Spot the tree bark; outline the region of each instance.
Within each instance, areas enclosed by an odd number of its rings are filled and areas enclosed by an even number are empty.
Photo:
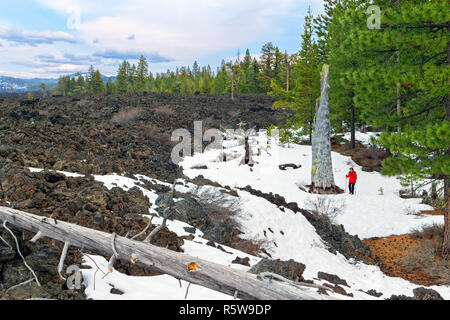
[[[448,174],[444,179],[444,197],[445,201],[444,220],[444,229],[443,250],[443,258],[446,260],[450,260],[450,177]],[[450,121],[450,100],[447,94],[446,105],[446,117],[444,121]],[[450,65],[450,41],[448,41],[447,46],[447,64]],[[448,148],[446,152],[447,157],[450,157],[450,148]],[[450,32],[450,25],[447,21],[447,31]]]
[[[351,148],[354,149],[355,149],[356,145],[355,136],[355,108],[353,102],[351,105]]]
[[[130,261],[130,257],[136,260],[138,265],[155,270],[162,273],[233,296],[237,293],[237,298],[247,300],[305,300],[326,299],[313,291],[309,292],[288,285],[274,282],[268,283],[257,279],[255,275],[184,254],[178,253],[167,249],[121,237],[116,236],[114,242],[115,249],[112,248],[112,235],[107,233],[91,229],[41,216],[35,215],[5,207],[0,207],[0,221],[4,221],[16,227],[36,233],[40,231],[44,237],[48,237],[63,242],[69,242],[71,246],[85,249],[104,256],[114,256],[114,249],[117,253],[117,259]],[[188,265],[194,262],[199,266],[200,270],[192,272],[188,270]]]
[[[401,107],[401,99],[400,90],[401,84],[399,83],[397,83],[397,102],[396,100],[397,108],[397,113],[400,118],[402,114]],[[400,65],[400,56],[401,54],[399,49],[397,52],[397,64]],[[396,7],[400,9],[401,4],[401,0],[396,0]],[[400,121],[397,127],[397,133],[400,134],[401,132],[401,128]],[[400,69],[399,72],[400,74]]]
[[[234,76],[235,78],[233,67],[232,68],[232,73],[231,88],[231,98],[233,102],[234,100]]]
[[[286,92],[289,93],[290,87],[290,63],[289,58],[287,52],[286,53]]]
[[[444,180],[444,195],[445,199],[444,220],[444,230],[443,249],[442,251],[443,259],[448,260],[450,260],[450,177],[446,176]]]

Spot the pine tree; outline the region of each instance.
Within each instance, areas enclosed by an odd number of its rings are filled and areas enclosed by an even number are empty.
[[[422,176],[444,180],[443,192],[445,204],[445,231],[443,247],[443,257],[450,260],[450,117],[448,72],[449,56],[448,27],[449,13],[446,1],[401,1],[401,5],[387,1],[373,1],[383,8],[382,28],[378,30],[369,30],[366,25],[365,11],[367,4],[346,13],[342,23],[356,30],[342,44],[343,50],[351,51],[363,60],[357,69],[348,70],[346,78],[354,84],[355,104],[362,108],[363,115],[372,126],[383,127],[385,131],[379,139],[379,144],[388,149],[394,155],[383,162],[383,173],[391,175],[403,175]],[[396,111],[400,92],[401,114]],[[398,134],[398,126],[402,130]]]
[[[197,61],[195,61],[193,65],[192,74],[194,85],[194,91],[200,91],[200,85],[201,71]]]
[[[288,127],[297,127],[302,128],[302,134],[308,134],[310,143],[311,143],[314,118],[316,111],[316,101],[320,95],[320,77],[319,56],[318,47],[313,38],[313,17],[310,9],[305,19],[304,30],[302,36],[302,42],[300,52],[292,57],[291,70],[293,81],[293,85],[289,91],[286,90],[286,80],[277,82],[273,79],[271,85],[272,90],[270,94],[280,99],[274,105],[275,108],[290,108],[295,112],[294,117],[285,124]],[[287,63],[284,67],[287,68]]]
[[[88,92],[94,92],[93,85],[93,81],[95,74],[95,70],[93,66],[94,65],[91,65],[86,76],[86,80],[87,84]]]
[[[217,75],[213,82],[213,93],[217,93],[219,94],[228,92],[230,87],[229,85],[231,82],[231,80],[229,76],[226,68],[227,68],[226,64],[224,60],[222,60],[221,66],[222,67],[218,68]]]
[[[116,79],[116,89],[118,93],[124,93],[128,92],[128,72],[127,67],[128,65],[126,61],[123,61],[123,62],[119,68],[118,73]]]
[[[104,81],[99,71],[100,70],[96,70],[92,79],[91,85],[91,89],[93,93],[104,93],[105,91],[105,86]]]
[[[325,13],[319,16],[315,21],[315,26],[319,39],[318,43],[319,57],[321,63],[326,63],[330,65],[330,86],[334,89],[330,91],[330,99],[331,121],[333,126],[337,132],[350,131],[351,141],[351,147],[355,149],[355,132],[357,123],[364,124],[364,120],[360,116],[360,110],[353,101],[354,93],[353,89],[354,85],[349,79],[345,77],[345,73],[350,69],[357,69],[359,64],[362,63],[361,59],[350,50],[343,50],[341,44],[349,37],[349,31],[353,26],[346,25],[342,24],[342,19],[347,12],[354,11],[365,2],[358,0],[325,0]],[[366,15],[363,19],[367,19]]]
[[[240,87],[240,93],[249,94],[247,93],[252,93],[255,88],[254,84],[252,84],[253,79],[252,74],[252,58],[249,49],[247,49],[246,52],[245,56],[243,60],[240,65],[241,71],[242,71]]]
[[[75,76],[76,77],[74,91],[76,93],[84,93],[88,92],[87,84],[85,79],[81,73],[77,73]]]
[[[208,68],[203,68],[200,81],[200,92],[204,94],[211,93],[212,86],[212,82],[211,80],[212,76],[210,72],[210,68],[208,65]]]
[[[135,90],[138,92],[143,92],[148,90],[148,65],[147,61],[145,57],[141,56],[137,67],[136,75],[136,79]]]
[[[43,93],[43,97],[46,97],[47,95],[47,90],[46,85],[45,83],[41,83],[40,86],[41,89]]]
[[[135,64],[131,65],[127,62],[127,68],[128,72],[127,77],[127,88],[128,86],[127,92],[136,92],[137,84],[137,68]]]
[[[274,77],[275,53],[276,49],[273,44],[270,42],[263,46],[261,50],[262,54],[260,59],[261,71],[258,76],[260,83],[261,91],[265,93],[270,91],[271,82]]]
[[[116,87],[114,83],[111,78],[109,78],[107,83],[106,85],[106,89],[105,89],[107,94],[112,94],[116,92]]]

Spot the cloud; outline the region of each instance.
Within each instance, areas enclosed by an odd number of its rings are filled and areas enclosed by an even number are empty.
[[[33,73],[52,74],[59,72],[83,71],[92,64],[104,73],[112,74],[116,72],[120,60],[136,60],[142,55],[155,64],[151,67],[153,72],[159,72],[176,66],[192,64],[194,60],[204,63],[219,64],[221,59],[231,55],[239,48],[244,49],[248,47],[255,52],[267,41],[286,41],[290,34],[297,37],[309,4],[316,14],[323,10],[323,0],[245,0],[174,0],[168,1],[146,0],[57,0],[32,0],[48,10],[49,19],[55,22],[53,31],[25,31],[10,27],[22,25],[17,17],[17,24],[5,24],[0,22],[0,63],[0,68],[6,71],[20,71]],[[74,8],[80,12],[80,27],[68,32],[59,31],[69,27],[64,20],[70,21]]]
[[[164,57],[157,53],[126,51],[106,50],[106,51],[94,53],[94,56],[108,59],[125,60],[136,60],[143,56],[147,58],[150,63],[155,63],[170,62],[175,61],[168,57]]]
[[[28,45],[34,47],[41,44],[52,44],[56,42],[64,42],[73,44],[77,43],[76,39],[71,35],[65,32],[59,31],[54,32],[50,31],[45,31],[41,32],[37,31],[26,32],[19,29],[13,28],[8,28],[0,27],[0,39],[13,43],[20,45]]]
[[[79,66],[74,65],[70,65],[58,64],[60,65],[46,66],[42,67],[33,69],[33,72],[37,74],[72,74],[81,71]]]
[[[125,2],[117,0],[62,0],[58,1],[46,0],[35,0],[62,14],[67,14],[67,7],[78,7],[81,14],[81,24],[78,33],[80,39],[94,47],[96,52],[102,52],[106,50],[123,52],[129,48],[129,42],[123,39],[133,40],[133,50],[137,52],[147,52],[149,47],[156,52],[162,52],[179,63],[184,63],[226,50],[242,47],[250,43],[274,40],[287,32],[296,32],[309,5],[316,9],[323,5],[323,0],[300,1],[296,0],[277,0],[275,5],[274,0],[175,0],[167,1],[145,0],[129,0]],[[287,17],[299,20],[299,25],[292,28],[285,23]],[[95,43],[95,39],[101,39],[101,43]]]

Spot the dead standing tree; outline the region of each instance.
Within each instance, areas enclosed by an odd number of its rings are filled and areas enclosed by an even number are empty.
[[[180,253],[146,243],[83,227],[73,224],[4,207],[0,207],[0,221],[34,233],[39,233],[41,237],[48,237],[101,255],[114,257],[114,259],[130,261],[144,267],[199,285],[242,299],[251,300],[303,300],[328,299],[316,292],[283,283],[269,282],[252,274]],[[194,269],[188,267],[194,264]]]
[[[331,143],[330,134],[331,130],[329,102],[329,65],[324,65],[321,75],[321,94],[319,107],[317,111],[314,126],[314,132],[312,138],[312,167],[310,192],[322,194],[329,193],[342,193],[342,190],[335,185],[333,171],[331,153]]]

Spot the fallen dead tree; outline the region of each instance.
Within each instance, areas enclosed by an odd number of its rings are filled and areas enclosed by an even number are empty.
[[[39,234],[39,238],[48,237],[63,242],[68,245],[88,250],[104,256],[111,256],[115,259],[132,261],[137,264],[191,283],[206,287],[244,300],[306,300],[323,299],[326,298],[312,291],[273,281],[269,281],[262,278],[258,279],[255,275],[218,264],[145,243],[87,228],[50,218],[31,214],[5,207],[0,207],[0,221],[31,232]],[[193,264],[196,268],[190,268]]]

